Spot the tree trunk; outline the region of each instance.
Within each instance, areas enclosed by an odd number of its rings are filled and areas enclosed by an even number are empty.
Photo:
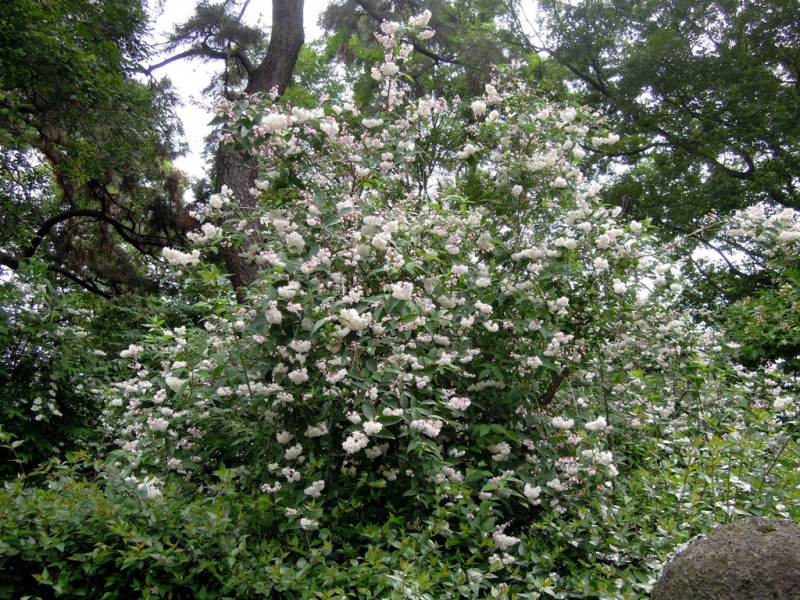
[[[264,59],[249,75],[244,94],[267,93],[275,88],[280,95],[284,92],[291,78],[299,53],[304,41],[303,20],[303,0],[273,0],[272,30],[269,45]],[[257,160],[245,158],[239,154],[220,148],[216,158],[216,191],[220,190],[223,185],[228,187],[237,199],[245,216],[249,216],[255,210],[258,199],[249,191],[254,187],[257,176]],[[239,300],[243,301],[246,289],[258,276],[259,268],[241,256],[247,248],[238,248],[224,253],[224,260]]]

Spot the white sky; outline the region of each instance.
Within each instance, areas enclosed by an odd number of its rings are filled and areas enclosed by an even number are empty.
[[[208,108],[214,99],[203,96],[202,91],[208,84],[210,75],[213,69],[204,64],[201,59],[176,61],[156,71],[154,75],[160,78],[169,77],[183,105],[178,108],[178,113],[183,123],[185,138],[189,146],[187,154],[177,159],[174,164],[191,178],[198,178],[204,176],[206,167],[202,154],[204,146],[204,139],[211,131],[209,123],[213,116]],[[187,0],[165,0],[163,12],[155,21],[154,33],[162,39],[165,34],[170,32],[175,24],[185,21],[190,15],[194,7],[194,2]],[[313,40],[322,33],[316,25],[320,14],[327,5],[327,0],[304,0],[304,21],[306,42]],[[261,23],[267,28],[271,22],[272,3],[268,0],[256,0],[251,2],[245,14],[247,22],[253,24]]]
[[[208,85],[211,70],[201,59],[177,61],[161,68],[154,75],[158,77],[169,77],[183,104],[178,109],[178,113],[183,123],[185,138],[189,146],[188,153],[175,161],[176,166],[191,178],[199,178],[205,175],[206,165],[202,155],[205,137],[210,133],[209,123],[213,115],[206,107],[213,103],[213,98],[203,97],[202,89]],[[165,34],[171,31],[175,24],[186,20],[192,13],[195,3],[191,0],[164,0],[163,5],[163,13],[155,20],[154,33],[162,39]],[[304,13],[305,39],[308,43],[323,34],[317,25],[320,13],[328,6],[328,0],[304,0]],[[272,1],[268,0],[252,0],[249,5],[245,14],[245,21],[251,24],[261,23],[267,28],[271,22]],[[536,0],[523,0],[521,4],[523,9],[523,22],[536,14]],[[149,0],[153,6],[156,0]]]

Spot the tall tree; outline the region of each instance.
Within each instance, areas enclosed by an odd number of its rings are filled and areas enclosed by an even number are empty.
[[[649,216],[671,236],[701,228],[710,213],[726,214],[761,201],[778,206],[800,208],[800,25],[798,0],[676,0],[668,3],[655,0],[586,0],[582,2],[541,1],[543,35],[528,38],[531,49],[544,53],[568,68],[585,101],[603,110],[623,140],[597,155],[597,167],[608,172],[611,164],[624,165],[605,199],[624,206],[632,216]]]
[[[419,95],[430,93],[449,98],[457,96],[466,97],[482,92],[484,86],[492,76],[494,65],[507,63],[514,59],[530,58],[529,48],[518,40],[510,26],[512,14],[502,2],[489,0],[333,0],[322,15],[321,24],[331,35],[329,39],[341,60],[354,68],[350,70],[356,74],[352,82],[357,100],[363,103],[374,100],[379,86],[370,76],[371,67],[382,60],[383,50],[373,35],[383,21],[405,22],[410,16],[429,10],[432,14],[430,24],[434,36],[426,39],[416,37],[403,40],[413,46],[416,56],[408,75]]]
[[[178,52],[152,69],[175,60],[195,57],[223,61],[225,66],[223,75],[216,84],[229,102],[245,101],[255,94],[283,93],[288,85],[304,41],[303,20],[303,0],[272,0],[272,28],[267,45],[261,30],[244,24],[243,18],[250,1],[226,0],[218,3],[203,1],[198,3],[195,14],[186,22],[176,28],[169,48]],[[251,192],[257,179],[258,167],[254,160],[221,146],[217,150],[214,168],[215,187],[218,192],[226,185],[238,200],[245,216],[254,211],[256,199]],[[246,249],[238,248],[224,252],[225,263],[235,289],[242,290],[251,284],[258,274],[258,267],[242,255]]]
[[[147,51],[142,42],[147,21],[141,0],[100,3],[89,0],[62,0],[51,2],[8,0],[0,15],[0,210],[4,227],[0,233],[0,265],[14,270],[31,258],[43,259],[53,273],[101,295],[110,296],[133,290],[153,289],[153,279],[146,273],[147,257],[181,238],[180,209],[181,176],[169,165],[175,151],[176,123],[171,114],[171,96],[165,87],[133,78]]]

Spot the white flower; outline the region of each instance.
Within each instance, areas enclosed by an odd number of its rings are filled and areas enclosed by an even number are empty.
[[[624,294],[628,289],[627,285],[619,280],[615,279],[613,283],[613,291],[618,294]]]
[[[368,435],[374,435],[378,433],[383,430],[383,425],[379,422],[374,420],[371,420],[364,422],[363,427],[364,433]]]
[[[477,150],[476,146],[472,144],[466,144],[461,151],[457,153],[457,157],[462,160],[465,160],[469,158],[474,155]]]
[[[475,308],[482,313],[488,315],[492,313],[493,309],[491,305],[484,303],[480,301],[475,301]]]
[[[187,380],[172,376],[165,377],[165,382],[170,389],[175,392],[179,392],[184,383],[186,383]]]
[[[261,125],[265,128],[267,132],[275,132],[287,129],[289,125],[289,120],[287,116],[282,114],[272,113],[273,114],[266,115],[262,118]]]
[[[305,488],[304,492],[305,494],[314,498],[318,498],[321,494],[325,486],[324,480],[318,480],[313,483],[308,487]]]
[[[303,448],[301,444],[297,444],[289,448],[285,452],[285,459],[290,461],[295,460],[301,456],[303,452]]]
[[[605,429],[607,426],[607,420],[601,416],[585,424],[584,427],[587,431],[597,431]]]
[[[538,500],[542,490],[539,486],[534,487],[526,483],[524,487],[523,493],[531,504],[537,504],[541,501]]]
[[[222,230],[211,223],[204,223],[201,227],[202,234],[189,233],[186,237],[200,244],[214,240],[222,236]]]
[[[467,409],[471,404],[470,398],[465,397],[454,397],[447,401],[447,407],[452,410],[463,411]]]
[[[570,419],[565,419],[559,416],[555,416],[551,421],[552,426],[557,427],[555,428],[563,429],[567,430],[572,428],[574,424],[574,420]]]
[[[305,432],[305,436],[309,438],[313,438],[320,437],[324,435],[328,434],[328,428],[324,422],[317,425],[309,425]]]
[[[209,205],[214,209],[218,210],[222,208],[224,204],[227,199],[222,196],[218,194],[212,194],[209,199]]]
[[[265,493],[276,493],[280,490],[282,486],[280,482],[275,482],[275,485],[265,484],[261,485],[261,491]]]
[[[138,356],[143,352],[144,348],[139,345],[131,344],[127,349],[120,352],[120,357],[124,358],[128,358],[130,357],[134,358]]]
[[[411,282],[404,281],[391,285],[392,295],[395,299],[400,300],[411,300],[414,286]]]
[[[171,248],[164,248],[161,253],[169,263],[176,266],[193,266],[199,263],[200,252],[196,249],[189,253],[188,254]]]
[[[437,437],[439,434],[443,425],[442,421],[434,419],[418,419],[411,422],[410,427],[415,430],[420,431],[433,438]]]
[[[168,429],[169,425],[169,421],[163,418],[157,417],[149,417],[147,420],[148,427],[153,431],[164,432]]]
[[[512,546],[520,543],[522,539],[512,536],[506,535],[500,530],[496,530],[492,535],[496,547],[501,550],[506,550]]]
[[[282,321],[282,313],[275,307],[270,307],[265,314],[266,319],[269,324],[274,324],[279,325]]]
[[[800,239],[800,231],[785,230],[778,233],[777,240],[781,242],[791,242]]]
[[[435,35],[435,31],[431,29],[427,29],[429,30],[424,30],[420,32],[419,31],[418,37],[422,40],[426,40],[431,38]]]
[[[285,299],[291,299],[296,296],[300,289],[300,282],[289,282],[286,286],[282,287],[277,290],[278,295]]]
[[[151,499],[162,495],[161,485],[163,487],[164,481],[155,477],[147,477],[144,481],[138,484],[138,489],[145,492],[148,499]]]
[[[321,131],[329,137],[333,137],[337,134],[339,130],[339,126],[334,117],[331,116],[321,121],[319,126]]]
[[[499,443],[488,446],[488,450],[493,453],[492,458],[494,460],[500,462],[507,460],[509,455],[511,451],[511,446],[506,442],[499,442]]]
[[[360,315],[356,309],[343,309],[340,313],[339,318],[342,323],[351,330],[356,331],[360,331],[368,327],[372,320],[372,315],[369,313],[365,313]]]
[[[392,61],[388,61],[381,65],[381,72],[386,76],[390,77],[396,75],[400,69],[398,65]]]
[[[306,517],[300,518],[300,525],[302,529],[306,530],[311,529],[318,526],[318,521]]]
[[[281,474],[286,478],[287,482],[294,483],[300,480],[301,476],[297,470],[290,467],[286,467],[281,470]]]
[[[566,188],[568,187],[568,183],[564,178],[559,176],[554,181],[552,185],[553,188],[560,189]]]
[[[569,238],[559,237],[554,240],[553,243],[556,247],[563,247],[573,251],[577,246],[577,242],[574,238]]]
[[[426,26],[429,22],[432,15],[431,11],[426,9],[424,12],[419,15],[410,17],[409,22],[410,25],[419,27]]]
[[[779,412],[786,410],[792,403],[792,398],[785,396],[777,397],[773,403],[773,409]]]
[[[305,242],[301,234],[297,232],[290,232],[286,237],[286,243],[289,248],[295,249],[298,251],[302,251],[304,247]]]
[[[473,112],[476,117],[482,115],[487,111],[487,107],[484,101],[476,100],[471,103],[471,107]]]
[[[606,270],[609,266],[609,262],[605,258],[601,257],[596,257],[593,262],[593,267],[597,270]]]
[[[391,240],[391,234],[387,232],[381,232],[372,237],[371,244],[375,247],[381,250],[385,250]]]
[[[369,444],[369,440],[366,434],[362,431],[355,431],[349,435],[347,439],[342,443],[342,447],[347,454],[353,454],[364,448]]]
[[[377,118],[367,118],[362,121],[362,125],[366,128],[370,129],[381,126],[384,122],[383,119]],[[354,161],[357,162],[359,161]]]
[[[289,372],[287,376],[295,385],[299,385],[309,380],[309,378],[306,367]]]
[[[282,445],[286,444],[293,439],[294,435],[287,431],[282,431],[276,434],[276,440]]]
[[[311,348],[311,342],[307,340],[293,340],[289,345],[290,348],[296,352],[302,354],[307,354]]]
[[[384,20],[380,26],[381,31],[386,34],[390,36],[394,35],[401,25],[397,22]]]
[[[573,107],[569,107],[561,111],[560,115],[559,115],[563,122],[566,123],[572,122],[577,116],[577,110]]]

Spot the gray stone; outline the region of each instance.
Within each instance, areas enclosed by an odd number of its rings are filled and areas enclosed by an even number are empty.
[[[800,526],[790,521],[760,518],[749,518],[716,528],[709,536],[697,538],[668,562],[652,593],[652,600],[800,600]]]

